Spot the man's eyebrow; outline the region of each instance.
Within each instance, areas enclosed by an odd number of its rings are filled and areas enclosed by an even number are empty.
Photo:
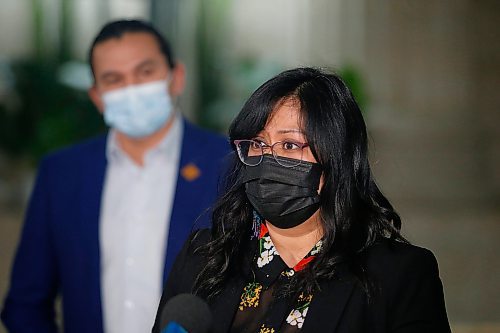
[[[147,59],[143,61],[134,67],[137,69],[139,69],[146,66],[155,65],[157,64],[157,61],[153,59]]]
[[[112,78],[118,77],[121,75],[118,72],[114,71],[107,71],[100,75],[100,79],[103,80],[109,79]]]

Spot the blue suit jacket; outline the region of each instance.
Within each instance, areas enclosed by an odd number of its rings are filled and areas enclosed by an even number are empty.
[[[25,223],[13,268],[10,287],[2,314],[2,319],[11,332],[56,332],[54,302],[57,295],[62,294],[64,332],[103,332],[101,305],[99,239],[99,219],[101,199],[106,167],[106,136],[102,136],[50,155],[42,161],[25,219]],[[229,152],[229,144],[225,138],[203,131],[184,121],[184,133],[175,198],[172,211],[165,262],[164,276],[165,278],[185,240],[193,229],[208,225],[209,215],[206,211],[215,199],[223,163],[223,157]],[[201,171],[195,180],[185,170],[186,165],[192,171]]]

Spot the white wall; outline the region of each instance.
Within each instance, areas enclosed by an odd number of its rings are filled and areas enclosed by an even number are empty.
[[[30,14],[30,1],[8,0],[2,0],[0,15],[0,55],[1,55],[10,59],[28,56],[32,51],[31,35],[32,31],[32,18]]]

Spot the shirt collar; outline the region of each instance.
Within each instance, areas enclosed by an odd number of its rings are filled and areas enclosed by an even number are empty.
[[[256,240],[258,243],[255,259],[255,272],[257,281],[267,287],[271,285],[277,279],[281,276],[289,278],[299,271],[308,266],[316,257],[317,253],[321,251],[323,241],[319,240],[308,253],[304,258],[299,261],[293,268],[289,268],[282,259],[277,251],[275,246],[272,241],[267,227],[265,223],[261,223],[260,228],[259,235]]]
[[[182,140],[183,123],[182,118],[176,111],[172,115],[174,118],[171,128],[157,145],[148,151],[145,156],[145,164],[150,156],[157,155],[168,157],[169,156],[173,146]],[[128,155],[125,152],[120,146],[116,138],[117,131],[111,127],[107,140],[106,149],[106,157],[110,163],[120,162],[125,159],[129,159]]]

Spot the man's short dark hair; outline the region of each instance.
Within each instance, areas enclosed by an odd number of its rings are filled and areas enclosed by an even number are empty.
[[[167,64],[171,68],[175,68],[175,61],[173,52],[167,40],[162,36],[158,30],[149,23],[139,20],[118,20],[107,23],[100,31],[94,40],[89,51],[88,60],[94,74],[93,61],[93,52],[97,44],[115,38],[121,38],[126,33],[149,33],[154,37],[158,43],[160,50],[165,56]]]

